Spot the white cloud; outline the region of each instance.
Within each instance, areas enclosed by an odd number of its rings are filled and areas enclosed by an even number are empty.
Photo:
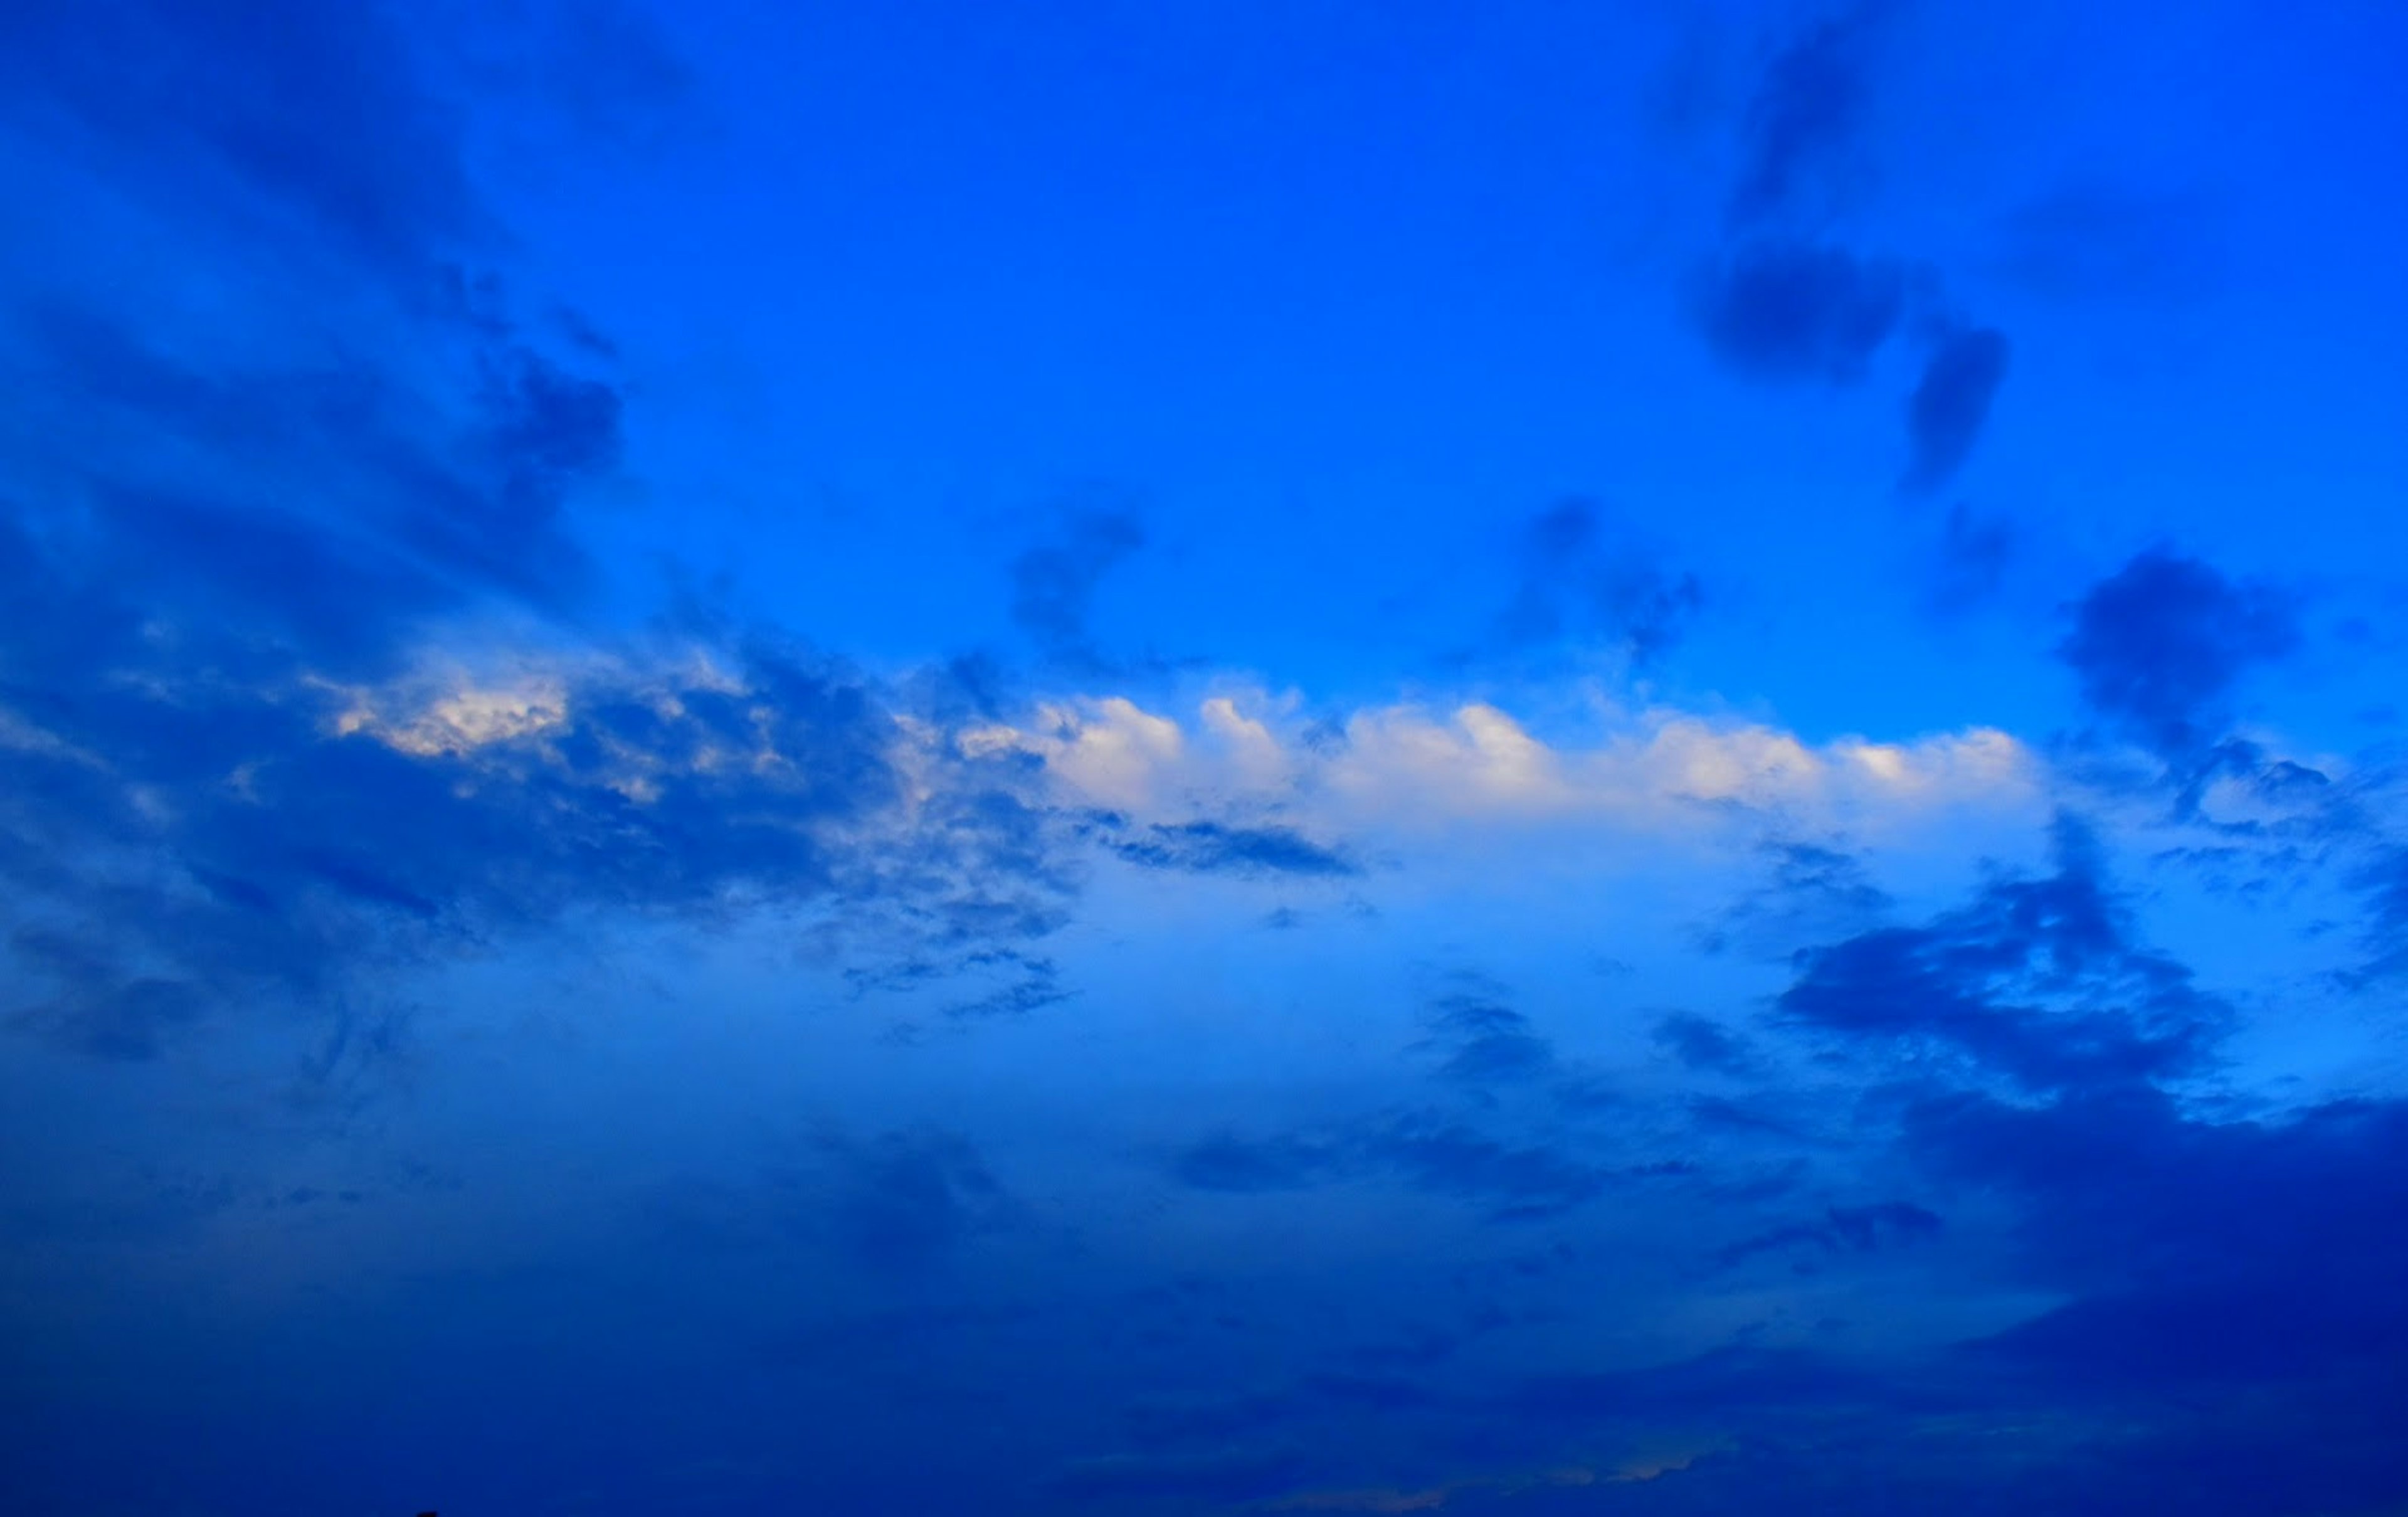
[[[2036,756],[2006,732],[1979,727],[1891,743],[1851,737],[1816,745],[1770,725],[1714,720],[1661,707],[1614,714],[1602,737],[1583,743],[1550,743],[1498,707],[1477,701],[1443,708],[1411,703],[1364,708],[1336,723],[1306,723],[1294,702],[1218,693],[1199,702],[1183,721],[1117,695],[1049,701],[1025,727],[987,726],[960,738],[967,751],[1016,747],[1041,756],[1064,800],[1170,818],[1210,802],[1303,812],[1340,826],[1406,832],[1432,825],[1586,823],[1657,831],[1741,809],[1823,825],[1879,826],[1888,819],[1960,807],[2025,811],[2038,803],[2042,778]]]

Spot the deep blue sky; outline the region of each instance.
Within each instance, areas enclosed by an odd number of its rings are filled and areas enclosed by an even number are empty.
[[[2408,787],[2398,671],[2408,639],[2405,17],[2392,6],[1437,4],[321,5],[300,0],[92,0],[0,7],[0,1505],[78,1517],[834,1512],[1166,1517],[1324,1512],[2395,1515],[2408,1510]]]

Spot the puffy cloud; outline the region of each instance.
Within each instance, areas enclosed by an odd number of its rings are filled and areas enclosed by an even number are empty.
[[[990,723],[962,735],[967,751],[1023,751],[1039,756],[1065,796],[1147,819],[1181,819],[1195,805],[1279,806],[1292,825],[1411,831],[1469,821],[1502,824],[1577,820],[1651,832],[1701,825],[1735,808],[1861,818],[1874,825],[1929,809],[1964,805],[2028,810],[2043,780],[2037,759],[2010,735],[1984,727],[1898,744],[1846,738],[1812,746],[1779,729],[1655,708],[1619,714],[1606,736],[1580,745],[1547,742],[1496,706],[1472,700],[1445,710],[1408,704],[1363,708],[1340,718],[1309,722],[1265,700],[1241,719],[1237,696],[1213,695],[1188,725],[1118,695],[1043,703],[1027,727]]]

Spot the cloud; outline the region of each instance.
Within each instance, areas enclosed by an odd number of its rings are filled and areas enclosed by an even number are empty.
[[[1754,240],[1705,270],[1697,286],[1694,316],[1710,348],[1735,372],[1748,379],[1775,383],[1816,382],[1845,386],[1862,379],[1873,356],[1894,334],[1904,312],[1907,288],[1904,271],[1894,263],[1866,259],[1834,246],[1786,240]]]
[[[1018,1206],[967,1138],[942,1130],[888,1134],[867,1144],[831,1140],[824,1149],[838,1173],[828,1221],[845,1252],[864,1268],[879,1275],[924,1271],[944,1262],[969,1238],[1010,1224]]]
[[[1771,877],[1732,904],[1701,933],[1699,945],[1712,953],[1735,948],[1761,956],[1787,958],[1800,944],[1864,925],[1883,916],[1893,904],[1889,896],[1871,882],[1861,861],[1854,855],[1818,844],[1783,841],[1765,843],[1758,852],[1772,862]]]
[[[586,578],[586,557],[569,537],[565,511],[577,493],[613,473],[620,445],[620,392],[611,382],[573,373],[515,338],[475,336],[459,387],[427,390],[366,359],[234,358],[196,335],[189,355],[80,305],[46,300],[18,311],[19,360],[41,379],[52,435],[11,460],[21,533],[49,538],[48,552],[179,613],[220,621],[292,644],[318,661],[371,663],[424,619],[495,596],[552,608],[564,605]]]
[[[1704,600],[1702,587],[1694,574],[1671,574],[1627,533],[1612,530],[1605,514],[1593,501],[1567,499],[1533,517],[1524,531],[1524,565],[1519,585],[1497,626],[1497,642],[1504,649],[1524,649],[1567,641],[1601,643],[1619,651],[1635,669],[1644,669],[1675,646]]]
[[[363,969],[466,950],[594,908],[710,914],[749,892],[823,902],[876,895],[838,835],[919,811],[897,718],[863,682],[757,637],[681,670],[601,652],[494,679],[440,665],[445,640],[542,646],[593,582],[572,516],[586,494],[621,484],[625,388],[590,321],[521,322],[507,280],[473,263],[508,251],[508,236],[468,175],[476,91],[455,91],[490,35],[386,7],[102,0],[68,21],[33,9],[10,14],[0,63],[17,100],[0,151],[34,165],[63,205],[51,236],[29,248],[0,315],[0,351],[35,399],[0,470],[0,583],[20,611],[0,633],[0,726],[23,737],[1,750],[0,862],[21,986],[4,1014],[65,1046],[119,1058],[157,1056],[232,1008],[304,1007],[321,1019],[365,1019]],[[1026,819],[947,792],[991,840]],[[537,8],[569,32],[608,19],[574,3]],[[175,260],[128,261],[122,247],[174,246]],[[588,49],[537,92],[599,65]],[[901,866],[943,875],[937,849]]]
[[[2009,348],[2005,336],[1992,327],[1948,330],[1935,343],[1906,408],[1911,458],[1901,487],[1916,494],[1938,489],[1962,466],[1987,419],[1994,397],[2006,374]]]
[[[1742,118],[1742,156],[1732,181],[1723,251],[1692,278],[1691,317],[1710,349],[1734,374],[1764,383],[1845,386],[1858,383],[1913,308],[1928,309],[1942,299],[1939,272],[1850,250],[1831,231],[1867,122],[1874,50],[1892,9],[1885,4],[1868,2],[1817,22],[1772,54]],[[1956,473],[1970,456],[2006,374],[2009,345],[2004,333],[1951,317],[1941,322],[1904,410],[1910,454],[1899,486],[1912,494],[1935,490]]]
[[[1340,715],[1310,718],[1288,704],[1250,696],[1243,703],[1217,694],[1199,703],[1192,726],[1118,696],[1042,701],[1021,722],[968,725],[958,737],[966,754],[1027,753],[1039,760],[1066,807],[1101,808],[1126,820],[1184,825],[1201,796],[1234,806],[1285,806],[1312,837],[1441,827],[1470,820],[1491,825],[1572,820],[1649,833],[1713,826],[1737,808],[1773,808],[1801,823],[1851,816],[1868,824],[1961,805],[2028,809],[2041,778],[2033,756],[2007,734],[1982,727],[1899,744],[1847,737],[1811,747],[1785,731],[1658,708],[1603,713],[1605,732],[1578,746],[1542,742],[1503,709],[1477,701],[1440,710],[1412,704],[1364,707]]]
[[[1828,1208],[1819,1221],[1787,1224],[1731,1244],[1719,1252],[1718,1263],[1729,1268],[1763,1253],[1826,1254],[1846,1252],[1869,1253],[1928,1240],[1938,1236],[1945,1226],[1941,1216],[1909,1201],[1887,1201],[1862,1206]]]
[[[1177,1154],[1170,1171],[1195,1189],[1244,1194],[1304,1190],[1326,1184],[1381,1179],[1477,1206],[1494,1221],[1525,1221],[1553,1216],[1593,1200],[1627,1176],[1621,1167],[1589,1163],[1556,1143],[1496,1138],[1444,1111],[1407,1111],[1316,1131],[1252,1139],[1223,1132]]]
[[[2079,677],[2083,697],[2092,708],[2169,757],[2195,752],[2229,719],[2222,702],[2243,674],[2253,665],[2281,661],[2296,650],[2300,639],[2291,598],[2264,584],[2231,581],[2206,563],[2161,548],[2139,552],[2114,574],[2098,582],[2073,608],[2074,625],[2056,652]]]
[[[1258,878],[1283,876],[1313,878],[1347,877],[1361,874],[1361,866],[1338,850],[1313,842],[1294,828],[1278,825],[1242,826],[1204,820],[1175,824],[1154,823],[1131,833],[1120,817],[1106,812],[1096,821],[1114,855],[1147,868]]]
[[[1419,1046],[1444,1055],[1440,1069],[1446,1079],[1473,1087],[1526,1081],[1555,1072],[1556,1060],[1551,1043],[1534,1032],[1526,1016],[1480,994],[1456,993],[1439,997],[1425,1018],[1431,1031]]]
[[[236,1009],[304,1009],[316,1022],[374,1020],[372,970],[468,952],[552,927],[589,909],[710,919],[754,905],[813,905],[917,956],[954,961],[1052,929],[1069,881],[1019,754],[973,759],[946,745],[938,716],[805,651],[726,623],[671,643],[556,650],[594,576],[573,517],[583,496],[622,483],[626,388],[585,318],[522,322],[505,279],[461,264],[504,244],[462,170],[469,128],[434,82],[494,36],[403,36],[393,10],[105,2],[69,25],[23,12],[5,64],[48,108],[13,117],[0,151],[35,155],[75,205],[0,308],[0,348],[36,398],[0,473],[0,586],[19,611],[0,632],[0,867],[17,987],[0,1015],[64,1047],[115,1058],[158,1057]],[[542,26],[610,29],[595,7],[539,7]],[[115,244],[177,246],[172,263],[122,266]],[[384,1045],[343,1039],[323,1078]]]
[[[371,1],[333,8],[289,0],[94,0],[73,12],[15,7],[0,23],[0,75],[14,99],[48,107],[11,123],[45,135],[50,150],[121,185],[140,185],[188,219],[338,256],[423,300],[448,260],[493,252],[509,234],[468,167],[490,102],[537,107],[589,143],[623,146],[657,132],[688,102],[692,75],[644,12],[610,0],[548,0],[464,17]]]
[[[1870,87],[1869,54],[1886,7],[1868,4],[1815,24],[1772,55],[1747,107],[1742,123],[1742,160],[1732,189],[1729,209],[1734,223],[1750,223],[1794,210],[1813,181],[1828,179],[1842,164],[1863,127]]]
[[[2355,870],[2351,882],[2366,903],[2367,920],[2362,935],[2369,960],[2355,977],[2361,982],[2408,972],[2408,849],[2389,847],[2379,850],[2373,858]]]
[[[1793,1023],[1900,1053],[1950,1053],[1963,1060],[1971,1078],[2000,1077],[2038,1092],[2113,1087],[2174,1078],[2201,1071],[2229,1017],[2229,1008],[2197,987],[2183,965],[2136,945],[2128,911],[2109,891],[2095,844],[2078,824],[2058,823],[2057,873],[2039,879],[2004,878],[1984,886],[1972,902],[1916,926],[1878,929],[1804,954],[1801,973],[1775,1001],[1777,1014]]]
[[[1010,759],[962,759],[843,671],[765,640],[653,660],[586,655],[484,685],[441,667],[374,686],[342,683],[236,640],[147,641],[93,590],[55,587],[116,635],[87,637],[69,660],[0,694],[49,743],[1,749],[0,862],[21,910],[49,924],[35,959],[58,996],[23,1015],[56,1038],[98,1051],[150,1052],[199,1004],[329,1003],[355,970],[542,929],[580,908],[710,918],[756,903],[823,906],[953,957],[1052,930],[1069,885],[1055,837]]]
[[[1143,525],[1132,512],[1122,508],[1075,508],[1063,512],[1054,537],[1025,550],[1011,564],[1012,619],[1048,658],[1076,669],[1104,668],[1104,658],[1094,642],[1088,623],[1096,590],[1108,574],[1145,544]]]
[[[1661,1017],[1653,1030],[1652,1038],[1685,1067],[1697,1071],[1745,1078],[1758,1072],[1759,1061],[1747,1041],[1715,1021],[1693,1013],[1676,1012]]]
[[[2013,524],[2002,517],[1980,515],[1960,503],[1950,508],[1934,551],[1926,603],[1930,610],[1943,615],[1962,612],[1996,594],[2018,548],[2018,536]]]
[[[2042,1106],[2021,1107],[1972,1093],[1933,1097],[1911,1111],[1902,1140],[1939,1181],[1994,1188],[2020,1207],[2012,1267],[2022,1283],[2065,1294],[2064,1303],[1970,1346],[1979,1361],[2041,1377],[2041,1395],[2093,1396],[2275,1386],[2297,1408],[2408,1407],[2408,1313],[2395,1286],[2408,1253],[2408,1110],[2395,1100],[2340,1100],[2262,1120],[2223,1121],[2189,1114],[2162,1092],[2131,1087],[2073,1094]]]
[[[3,46],[12,94],[48,101],[109,155],[109,174],[168,181],[190,202],[220,194],[224,182],[260,202],[297,211],[348,253],[388,270],[422,269],[447,251],[491,236],[494,221],[465,172],[460,116],[427,89],[423,55],[385,7],[366,4],[330,8],[294,0],[251,4],[97,0],[70,13],[36,7],[12,9]]]

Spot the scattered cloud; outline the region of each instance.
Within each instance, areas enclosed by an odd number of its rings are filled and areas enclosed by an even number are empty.
[[[1945,1226],[1940,1215],[1909,1201],[1887,1201],[1855,1207],[1836,1206],[1827,1209],[1820,1220],[1784,1224],[1731,1244],[1721,1251],[1717,1260],[1727,1268],[1762,1254],[1778,1254],[1794,1260],[1845,1252],[1869,1253],[1934,1238]]]
[[[1742,159],[1732,187],[1729,210],[1732,221],[1742,225],[1813,208],[1800,203],[1819,188],[1828,201],[1865,126],[1872,83],[1870,54],[1879,38],[1886,6],[1865,4],[1811,25],[1771,55],[1747,104],[1742,122]]]
[[[1048,538],[1024,551],[1011,564],[1012,619],[1048,659],[1073,669],[1091,672],[1110,665],[1095,641],[1089,624],[1096,591],[1107,576],[1144,546],[1147,535],[1136,514],[1123,508],[1081,507],[1065,509]]]
[[[1851,385],[1865,377],[1873,357],[1896,331],[1906,308],[1907,279],[1899,265],[1885,261],[1865,259],[1838,247],[1803,241],[1756,240],[1742,245],[1701,276],[1696,293],[1696,317],[1708,345],[1735,372],[1753,380]]]
[[[2009,344],[2003,332],[1953,316],[1932,318],[1944,300],[1940,270],[1851,249],[1841,231],[1858,188],[1871,178],[1866,137],[1876,82],[1874,66],[1894,7],[1870,0],[1810,23],[1769,55],[1738,122],[1740,148],[1720,250],[1692,278],[1691,316],[1708,346],[1734,374],[1756,382],[1851,386],[1866,379],[1877,355],[1918,311],[1926,332],[1922,374],[1903,408],[1910,456],[1899,487],[1912,494],[1929,493],[1952,479],[1971,454],[2006,374]]]
[[[1653,1031],[1654,1040],[1687,1068],[1695,1071],[1745,1078],[1759,1072],[1759,1061],[1749,1041],[1716,1021],[1690,1012],[1672,1012],[1659,1019]]]
[[[2003,333],[1985,327],[1947,331],[1935,341],[1906,409],[1912,457],[1902,483],[1911,492],[1927,493],[1942,485],[1962,466],[1986,422],[1992,402],[2006,374],[2009,346]]]
[[[2083,696],[2091,708],[2170,758],[2190,754],[2213,739],[2231,717],[2223,702],[2243,673],[2256,665],[2278,662],[2295,652],[2301,640],[2293,599],[2269,585],[2231,580],[2210,565],[2165,549],[2145,550],[2095,586],[2072,608],[2074,627],[2057,647],[2057,656],[2079,676]]]
[[[1114,854],[1142,867],[1247,877],[1346,877],[1361,873],[1361,867],[1340,851],[1312,841],[1292,827],[1278,825],[1241,826],[1206,821],[1152,824],[1133,830],[1116,814],[1103,812],[1093,823]]]
[[[1700,946],[1712,953],[1736,949],[1761,956],[1787,959],[1799,946],[1877,922],[1893,904],[1888,894],[1873,884],[1860,858],[1820,844],[1783,841],[1765,843],[1758,852],[1770,862],[1770,877],[1723,911],[1701,934]]]
[[[1497,626],[1496,640],[1500,649],[1533,649],[1564,645],[1600,645],[1618,652],[1634,670],[1643,670],[1674,648],[1703,603],[1703,590],[1695,574],[1672,574],[1656,557],[1592,500],[1568,499],[1534,516],[1524,529],[1520,583]]]
[[[1926,602],[1930,610],[1944,615],[1963,612],[1996,594],[2018,551],[2021,537],[2013,523],[2002,516],[1982,514],[1960,503],[1949,508],[1933,552]]]
[[[1535,1032],[1526,1015],[1478,993],[1456,993],[1440,996],[1429,1009],[1426,1020],[1429,1032],[1421,1046],[1441,1055],[1440,1071],[1446,1079],[1475,1087],[1524,1081],[1554,1073],[1556,1064],[1552,1044]]]
[[[969,1238],[1011,1224],[1019,1207],[965,1137],[941,1130],[889,1134],[867,1144],[830,1139],[824,1153],[839,1177],[831,1201],[829,1224],[844,1251],[864,1268],[882,1275],[923,1271],[942,1263]]]
[[[2036,1092],[2108,1088],[2177,1078],[2204,1070],[2231,1009],[2198,986],[2182,964],[2135,944],[2129,912],[2110,891],[2094,840],[2077,823],[2058,823],[2057,873],[2039,879],[2002,878],[1984,887],[1972,902],[1916,926],[1876,929],[1806,953],[1799,977],[1776,999],[1777,1013],[1790,1023],[1908,1057],[1944,1052],[1964,1060],[1969,1079],[2001,1078]]]

